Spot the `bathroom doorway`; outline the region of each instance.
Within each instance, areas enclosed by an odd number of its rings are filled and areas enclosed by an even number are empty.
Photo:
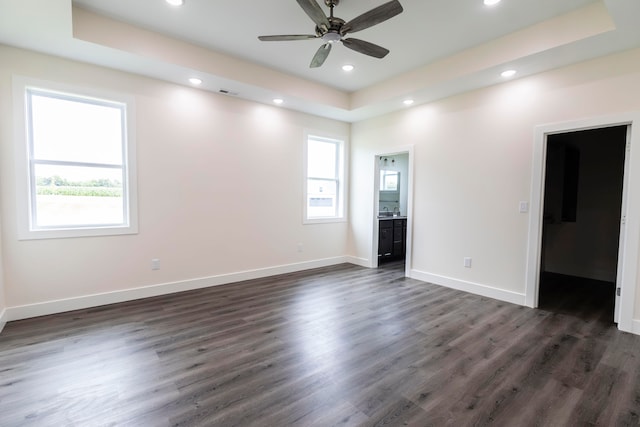
[[[374,267],[404,268],[407,276],[410,270],[411,248],[411,234],[412,178],[412,149],[382,153],[375,155],[374,182],[374,226],[372,256]]]

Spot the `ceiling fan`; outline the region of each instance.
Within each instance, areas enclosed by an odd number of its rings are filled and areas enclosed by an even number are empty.
[[[340,41],[345,46],[360,53],[377,58],[383,58],[389,53],[388,49],[363,40],[352,38],[344,38],[347,34],[363,30],[387,20],[401,13],[403,9],[398,0],[392,0],[357,17],[348,22],[333,15],[333,8],[339,4],[340,0],[324,0],[325,5],[330,8],[330,15],[327,17],[316,0],[297,0],[298,3],[316,25],[315,35],[281,35],[259,36],[260,41],[285,41],[315,39],[320,38],[325,42],[315,54],[310,64],[311,68],[319,67],[324,63],[330,52],[333,44]]]

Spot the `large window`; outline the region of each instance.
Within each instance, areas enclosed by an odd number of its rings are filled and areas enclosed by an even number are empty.
[[[344,142],[339,140],[308,135],[306,142],[306,180],[305,203],[305,222],[315,222],[339,220],[344,219]]]
[[[21,151],[26,154],[24,176],[27,194],[23,203],[26,212],[21,213],[21,238],[71,237],[77,236],[136,233],[135,202],[132,193],[134,178],[131,164],[133,152],[129,129],[130,103],[121,100],[96,97],[33,86],[25,84],[23,88],[25,123],[24,145]]]

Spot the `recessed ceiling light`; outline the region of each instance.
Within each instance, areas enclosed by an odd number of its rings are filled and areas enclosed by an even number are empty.
[[[503,77],[508,78],[514,76],[516,74],[516,70],[507,70],[501,73],[502,78]]]
[[[499,3],[502,0],[484,0],[484,4],[487,6],[493,6]]]
[[[346,72],[350,72],[353,71],[354,67],[354,66],[350,64],[347,64],[342,66],[342,70]]]
[[[280,105],[284,103],[284,100],[280,98],[275,98],[274,100],[273,98],[273,103],[277,104],[275,105]]]
[[[403,101],[404,105],[409,106],[413,104],[414,102],[414,100],[412,99],[407,99]]]
[[[184,0],[166,0],[167,3],[173,6],[182,6],[184,4]]]
[[[199,78],[194,77],[190,78],[189,77],[189,82],[194,85],[198,85],[202,84],[203,81]]]

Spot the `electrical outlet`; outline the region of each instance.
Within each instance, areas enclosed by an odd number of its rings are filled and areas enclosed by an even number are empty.
[[[465,257],[464,260],[464,267],[469,268],[471,268],[472,262],[472,258],[470,257]]]
[[[298,243],[297,246],[297,251],[301,253],[302,251],[303,253],[303,245],[302,243]]]
[[[151,270],[159,270],[160,268],[160,260],[158,259],[152,259],[151,262]]]

